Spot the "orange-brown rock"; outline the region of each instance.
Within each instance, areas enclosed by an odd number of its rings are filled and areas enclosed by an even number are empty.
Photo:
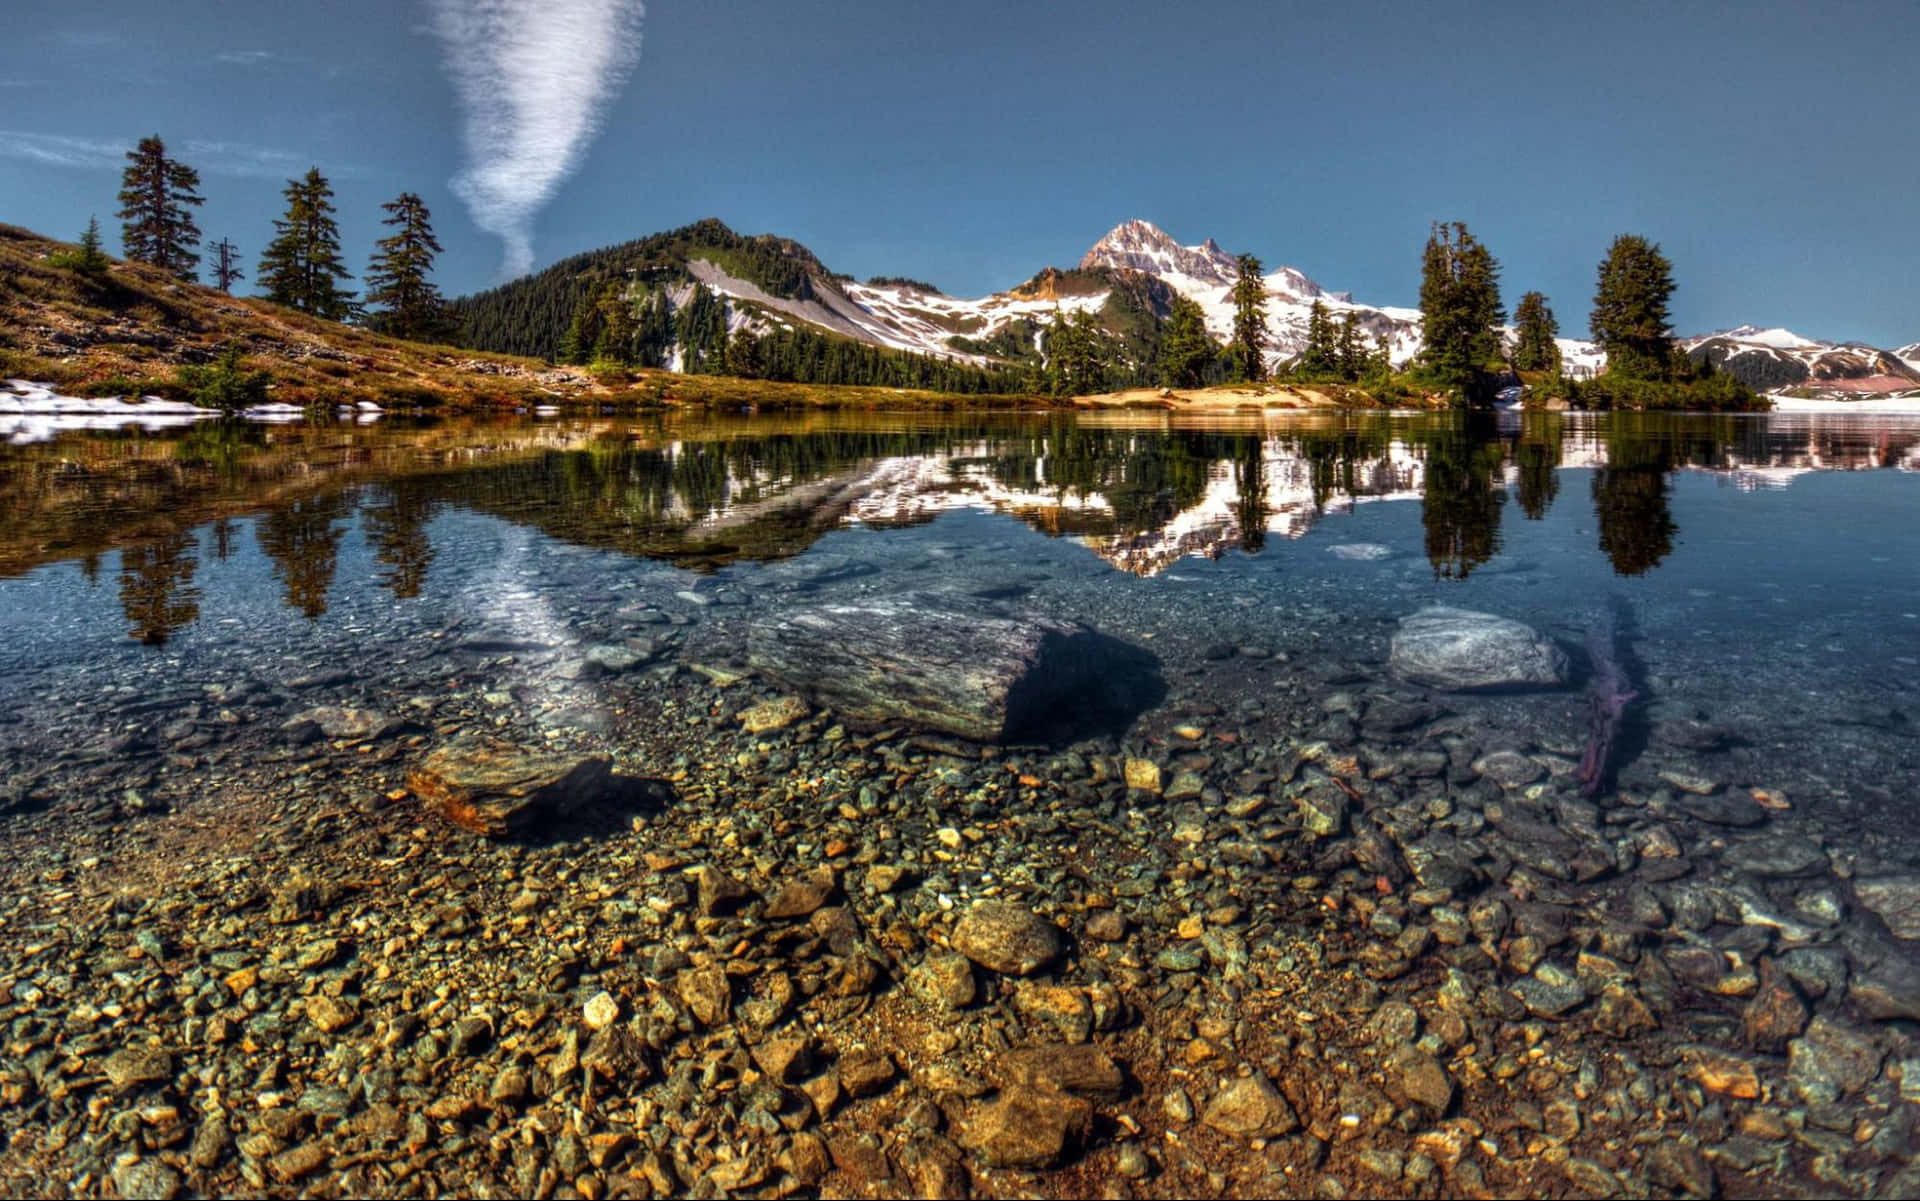
[[[500,741],[475,739],[456,742],[432,751],[409,775],[408,785],[415,795],[459,827],[493,838],[519,836],[550,820],[569,818],[608,798],[613,786],[611,764],[606,758],[533,752]]]

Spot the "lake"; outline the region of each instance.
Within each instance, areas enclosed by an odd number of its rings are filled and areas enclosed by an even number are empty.
[[[6,1130],[0,1180],[28,1189],[45,1170],[134,1190],[291,1191],[326,1163],[362,1193],[1047,1193],[1666,1193],[1910,1195],[1920,1064],[1920,838],[1910,817],[1920,768],[1920,420],[1888,416],[1429,415],[881,414],[821,412],[47,431],[0,450],[0,939]],[[1463,609],[1550,675],[1481,690],[1412,666],[1416,613]],[[438,810],[479,755],[494,786],[608,765],[585,803],[515,813],[511,838],[480,838]],[[933,712],[985,713],[994,738]],[[831,677],[871,669],[857,700]]]

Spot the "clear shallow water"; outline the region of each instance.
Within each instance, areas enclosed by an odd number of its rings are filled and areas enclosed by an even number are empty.
[[[827,417],[195,431],[181,438],[80,436],[0,454],[0,778],[1,833],[23,881],[0,928],[31,933],[13,1020],[36,1039],[55,1026],[69,958],[44,932],[73,931],[96,982],[135,970],[74,894],[154,895],[158,945],[212,955],[284,940],[247,872],[361,874],[370,855],[403,881],[336,915],[371,958],[456,880],[478,910],[504,910],[519,878],[586,864],[595,884],[566,920],[586,921],[604,898],[678,886],[677,859],[656,871],[633,858],[662,844],[778,880],[840,840],[912,866],[912,885],[880,899],[848,886],[848,904],[937,929],[956,900],[1004,889],[1081,929],[1080,889],[1121,898],[1140,972],[1081,949],[1143,1008],[1219,1005],[1231,1025],[1292,1030],[1294,966],[1360,947],[1316,986],[1385,985],[1434,1022],[1440,981],[1476,996],[1472,1044],[1430,1034],[1460,1086],[1459,1115],[1487,1124],[1528,1172],[1534,1156],[1487,1081],[1540,1016],[1566,1081],[1594,1078],[1576,1192],[1670,1178],[1605,1141],[1650,1113],[1708,1146],[1724,1192],[1865,1192],[1913,1152],[1900,1124],[1920,961],[1897,905],[1920,894],[1920,838],[1911,831],[1920,606],[1920,424],[1881,419],[1492,420],[1312,417],[1174,428],[1155,417]],[[836,741],[819,728],[790,743],[739,732],[756,685],[710,686],[758,624],[799,605],[927,591],[991,608],[1075,619],[1151,652],[1167,689],[1129,728],[1068,748],[1015,748],[991,763],[946,743]],[[384,808],[422,747],[476,727],[559,748],[612,752],[624,768],[678,779],[680,799],[644,837],[595,839],[545,859],[416,828],[412,808]],[[1485,697],[1424,694],[1385,671],[1396,622],[1431,603],[1480,609],[1532,623],[1568,648],[1577,677],[1563,690]],[[1804,1008],[1873,1051],[1871,1075],[1846,1074],[1866,1052],[1758,1053],[1780,1145],[1731,1130],[1718,1092],[1688,1102],[1690,1047],[1749,1055],[1750,1002],[1789,977]],[[1610,610],[1637,691],[1611,790],[1587,805],[1565,780],[1588,737],[1582,635]],[[463,922],[419,952],[460,989],[548,953],[540,941],[474,952]],[[194,1022],[157,1003],[145,1020],[238,1093],[259,1069],[252,1056],[200,1050]],[[300,731],[316,705],[402,718],[404,736],[316,738]],[[1303,838],[1294,794],[1331,798],[1334,779],[1356,793],[1343,836]],[[350,966],[367,1015],[348,1042],[414,1004]],[[1164,767],[1166,797],[1130,794],[1098,765],[1133,757]],[[534,983],[568,1013],[628,969],[595,961],[590,985]],[[168,858],[215,912],[179,902]],[[1514,928],[1478,933],[1495,901],[1514,910]],[[979,1007],[952,1018],[971,1046],[984,1018]],[[1142,1018],[1169,1049],[1195,1033]],[[1330,1122],[1355,1105],[1344,1095],[1303,1118]],[[1145,1080],[1160,1068],[1138,1042],[1129,1068]],[[1176,928],[1230,912],[1200,941]],[[1163,1192],[1213,1187],[1168,1170]],[[1131,1112],[1161,1122],[1157,1091]]]
[[[1920,424],[1892,419],[1312,417],[1174,428],[1158,418],[1097,417],[717,419],[679,425],[616,422],[208,433],[181,439],[83,437],[18,453],[5,465],[17,509],[0,551],[18,572],[0,583],[0,740],[16,763],[33,759],[50,705],[68,736],[86,729],[86,699],[175,682],[277,681],[321,668],[350,670],[370,701],[391,703],[453,670],[448,645],[500,641],[555,655],[691,622],[682,649],[726,654],[757,612],[808,601],[926,589],[980,595],[1151,645],[1173,671],[1201,671],[1222,645],[1274,646],[1330,664],[1380,662],[1394,621],[1430,603],[1488,610],[1535,624],[1575,650],[1605,604],[1622,604],[1645,698],[1696,706],[1739,733],[1731,754],[1746,775],[1830,794],[1839,807],[1895,805],[1920,767],[1911,740],[1920,631]],[[566,712],[591,703],[592,686],[563,680],[548,703]],[[1539,702],[1568,711],[1566,740],[1579,735],[1577,692]],[[1215,701],[1231,705],[1241,683],[1224,674]]]

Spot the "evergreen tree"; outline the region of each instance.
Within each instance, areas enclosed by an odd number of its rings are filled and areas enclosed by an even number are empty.
[[[675,316],[676,335],[682,351],[682,370],[691,373],[717,373],[723,367],[728,336],[727,302],[700,283],[696,285]]]
[[[1235,309],[1232,340],[1229,349],[1234,361],[1236,379],[1246,382],[1258,382],[1266,377],[1264,351],[1268,330],[1265,308],[1266,297],[1260,260],[1250,254],[1242,254],[1238,260],[1238,273],[1231,294]]]
[[[1543,294],[1531,290],[1523,295],[1515,312],[1516,342],[1511,358],[1512,367],[1517,371],[1560,373],[1561,357],[1555,339],[1558,333],[1557,321]]]
[[[1336,342],[1338,370],[1343,379],[1349,381],[1357,380],[1367,368],[1368,354],[1359,326],[1358,315],[1349,311],[1342,320]]]
[[[1105,365],[1102,358],[1099,332],[1091,314],[1082,309],[1070,321],[1057,311],[1045,339],[1045,350],[1050,388],[1055,395],[1085,395],[1100,392],[1105,386]]]
[[[570,323],[560,342],[555,358],[560,364],[583,365],[589,362],[594,349],[599,344],[603,322],[603,316],[595,294],[589,293],[580,298],[575,306]]]
[[[641,307],[638,326],[634,338],[633,361],[642,367],[663,368],[674,340],[674,331],[672,309],[666,291],[662,289],[653,292]]]
[[[261,257],[257,279],[270,300],[331,320],[343,320],[355,311],[353,292],[338,287],[338,281],[352,278],[341,258],[338,226],[333,217],[332,186],[315,167],[300,180],[289,180],[283,194],[289,203],[285,218],[274,221],[276,236]]]
[[[132,261],[151,264],[187,281],[196,280],[201,234],[190,210],[202,204],[198,171],[166,156],[164,142],[156,135],[141,140],[135,150],[128,152],[119,199],[125,257]]]
[[[376,321],[379,327],[402,338],[424,340],[438,336],[445,327],[444,303],[436,285],[427,278],[433,267],[434,258],[442,251],[430,225],[430,213],[419,195],[406,191],[381,207],[390,215],[381,223],[399,227],[394,234],[378,241],[365,278],[367,285],[366,303],[383,308]]]
[[[102,241],[97,218],[90,218],[89,225],[83,233],[75,250],[57,252],[49,258],[52,265],[70,270],[93,279],[105,278],[112,263],[102,249]]]
[[[239,249],[228,239],[224,237],[212,247],[216,256],[214,265],[216,286],[224,293],[230,293],[233,284],[244,278],[244,273],[238,264]]]
[[[625,366],[634,362],[634,347],[638,326],[633,304],[628,297],[626,287],[618,283],[607,283],[597,295],[596,306],[599,313],[599,332],[592,344],[590,361]]]
[[[1298,371],[1303,375],[1310,377],[1331,375],[1338,370],[1339,362],[1338,348],[1330,316],[1325,306],[1318,298],[1310,306],[1306,344],[1296,364]]]
[[[1599,280],[1589,324],[1594,339],[1608,357],[1608,372],[1628,378],[1663,381],[1672,378],[1674,357],[1668,303],[1674,288],[1670,264],[1657,245],[1635,234],[1616,237],[1599,269]]]
[[[1215,344],[1206,329],[1204,313],[1198,303],[1183,295],[1175,295],[1161,344],[1160,366],[1163,383],[1168,387],[1199,387],[1204,383],[1206,370],[1215,353]]]
[[[1505,319],[1498,291],[1498,265],[1486,248],[1473,237],[1463,223],[1434,223],[1424,254],[1421,292],[1422,328],[1425,345],[1421,358],[1441,384],[1461,389],[1469,401],[1477,401],[1485,390],[1487,368],[1499,358],[1499,327]]]

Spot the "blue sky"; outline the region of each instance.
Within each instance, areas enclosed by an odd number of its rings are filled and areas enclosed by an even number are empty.
[[[837,271],[914,275],[966,296],[1010,286],[1047,264],[1068,265],[1117,221],[1145,216],[1189,244],[1209,236],[1377,304],[1412,304],[1428,222],[1463,219],[1502,261],[1508,306],[1529,287],[1547,292],[1567,333],[1583,333],[1597,262],[1614,233],[1639,232],[1659,241],[1676,264],[1675,324],[1686,333],[1747,321],[1890,346],[1920,340],[1920,39],[1911,4],[1293,4],[1276,2],[906,4],[876,1],[650,0],[638,65],[614,88],[572,174],[537,187],[530,242],[537,264],[708,216],[801,239]],[[97,213],[112,233],[118,150],[153,131],[204,174],[203,230],[238,242],[249,266],[269,236],[284,179],[316,164],[334,179],[350,262],[363,264],[384,202],[405,189],[426,197],[446,248],[439,279],[452,294],[497,281],[504,243],[481,227],[449,182],[470,166],[460,99],[435,21],[446,9],[523,0],[338,0],[306,5],[6,0],[8,36],[0,41],[0,220],[71,238]],[[554,54],[563,77],[579,57]]]

